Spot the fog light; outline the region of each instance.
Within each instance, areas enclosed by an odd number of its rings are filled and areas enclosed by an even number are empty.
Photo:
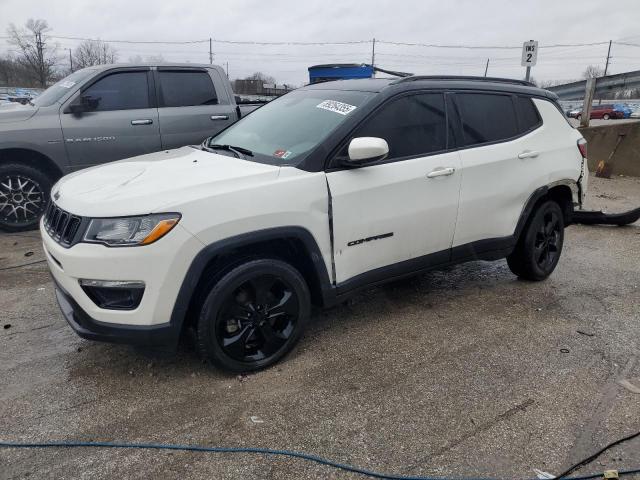
[[[140,304],[145,288],[145,283],[141,281],[124,281],[102,280],[80,279],[79,284],[88,297],[99,307],[104,309],[125,310],[135,309]]]

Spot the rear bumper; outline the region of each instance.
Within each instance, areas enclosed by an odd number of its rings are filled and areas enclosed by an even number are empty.
[[[97,321],[86,313],[60,285],[54,278],[55,290],[57,301],[65,318],[74,331],[81,337],[89,340],[125,344],[141,345],[172,350],[177,347],[181,328],[170,323],[164,324],[144,326],[119,325]]]

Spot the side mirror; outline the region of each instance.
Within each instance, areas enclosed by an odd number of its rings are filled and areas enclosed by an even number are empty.
[[[99,106],[100,98],[95,98],[91,96],[87,95],[82,95],[77,98],[67,107],[66,112],[76,114],[80,114],[84,112],[88,112],[96,110]]]
[[[357,165],[361,165],[381,160],[385,158],[389,152],[389,147],[385,139],[374,137],[358,137],[351,140],[348,147],[348,162]]]

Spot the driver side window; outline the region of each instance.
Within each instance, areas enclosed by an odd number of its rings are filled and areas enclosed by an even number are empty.
[[[147,78],[147,72],[140,71],[138,72],[120,72],[111,74],[101,79],[82,92],[82,96],[88,96],[97,101],[97,108],[93,111],[106,111],[150,108]]]
[[[389,148],[389,154],[386,160],[394,160],[423,155],[446,150],[447,146],[447,125],[444,95],[440,93],[422,93],[402,97],[391,101],[378,110],[360,126],[356,129],[351,138],[360,137],[378,137],[387,141]],[[347,156],[347,147],[340,152],[340,157]]]

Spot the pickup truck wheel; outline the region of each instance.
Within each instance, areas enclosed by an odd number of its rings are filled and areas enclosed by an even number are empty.
[[[527,280],[538,281],[546,279],[554,270],[559,260],[563,246],[564,230],[564,222],[562,208],[555,201],[547,201],[539,206],[527,224],[513,252],[507,258],[507,262],[512,272],[519,277]]]
[[[37,228],[39,219],[46,207],[53,181],[43,172],[27,165],[17,164],[2,164],[0,168],[0,229],[9,232],[15,232],[29,230]]]
[[[200,313],[197,330],[198,346],[201,354],[219,368],[234,372],[245,372],[258,370],[270,366],[289,352],[299,340],[307,324],[310,312],[310,293],[304,278],[296,269],[283,261],[272,259],[251,260],[234,268],[212,287],[205,300]]]

